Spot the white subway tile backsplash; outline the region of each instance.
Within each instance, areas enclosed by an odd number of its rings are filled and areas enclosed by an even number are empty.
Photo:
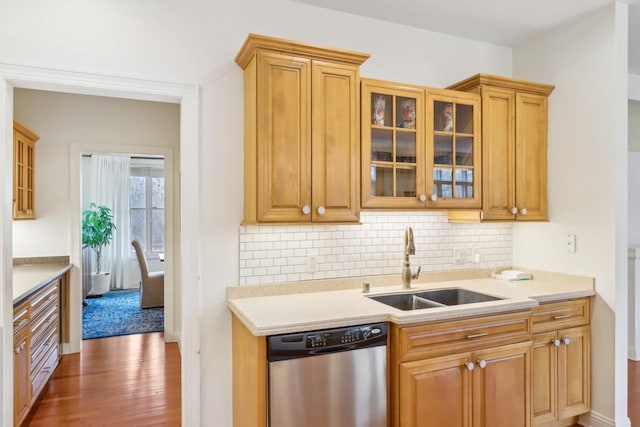
[[[240,284],[245,285],[317,279],[400,273],[402,266],[404,243],[404,231],[407,226],[413,226],[416,254],[410,257],[412,266],[422,266],[423,271],[440,271],[469,268],[492,268],[512,264],[512,225],[508,223],[448,224],[446,212],[362,212],[360,225],[265,226],[239,226],[240,260]],[[470,248],[481,257],[479,263],[454,264],[453,251],[459,248]],[[315,271],[312,262],[307,262],[307,257],[315,257]]]

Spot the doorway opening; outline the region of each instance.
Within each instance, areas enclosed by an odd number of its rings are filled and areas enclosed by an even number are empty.
[[[163,156],[155,156],[132,154],[105,153],[96,155],[82,154],[81,203],[83,213],[82,229],[83,243],[82,252],[83,288],[82,340],[164,331],[164,296],[165,230],[165,160]],[[110,219],[105,227],[100,221],[100,212]],[[104,237],[110,242],[102,247]],[[96,262],[100,253],[100,265]]]

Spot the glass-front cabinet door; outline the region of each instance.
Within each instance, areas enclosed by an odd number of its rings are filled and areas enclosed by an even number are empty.
[[[423,88],[368,79],[362,79],[362,192],[362,208],[422,208],[426,199],[424,180],[425,175],[424,138],[425,120]]]
[[[481,206],[480,188],[481,166],[480,125],[480,99],[478,95],[449,90],[427,89],[426,106],[428,114],[427,125],[426,162],[433,167],[426,175],[426,191],[430,193],[428,203],[431,207],[462,208],[477,208]]]

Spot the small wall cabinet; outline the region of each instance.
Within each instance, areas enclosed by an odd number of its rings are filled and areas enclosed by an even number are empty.
[[[244,131],[244,224],[273,223],[358,222],[360,208],[359,189],[360,137],[358,124],[359,116],[359,66],[370,56],[361,53],[317,47],[294,42],[250,34],[236,58],[236,62],[244,71],[245,126]]]
[[[554,86],[482,74],[479,74],[448,87],[449,89],[472,92],[480,95],[482,100],[482,171],[482,220],[509,220],[542,221],[547,220],[547,140],[548,106],[547,99],[553,90]]]
[[[477,95],[461,92],[400,84],[369,79],[362,79],[362,208],[420,209],[425,208],[480,208],[480,201],[481,142],[480,137],[480,101]]]
[[[39,137],[27,128],[15,120],[13,126],[13,200],[13,219],[35,219],[35,144]]]

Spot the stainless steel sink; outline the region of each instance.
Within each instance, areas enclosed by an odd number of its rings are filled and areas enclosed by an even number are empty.
[[[503,299],[500,298],[460,288],[447,288],[425,291],[419,291],[411,293],[381,295],[373,296],[367,296],[371,299],[404,311],[457,305],[464,304],[493,301]]]

